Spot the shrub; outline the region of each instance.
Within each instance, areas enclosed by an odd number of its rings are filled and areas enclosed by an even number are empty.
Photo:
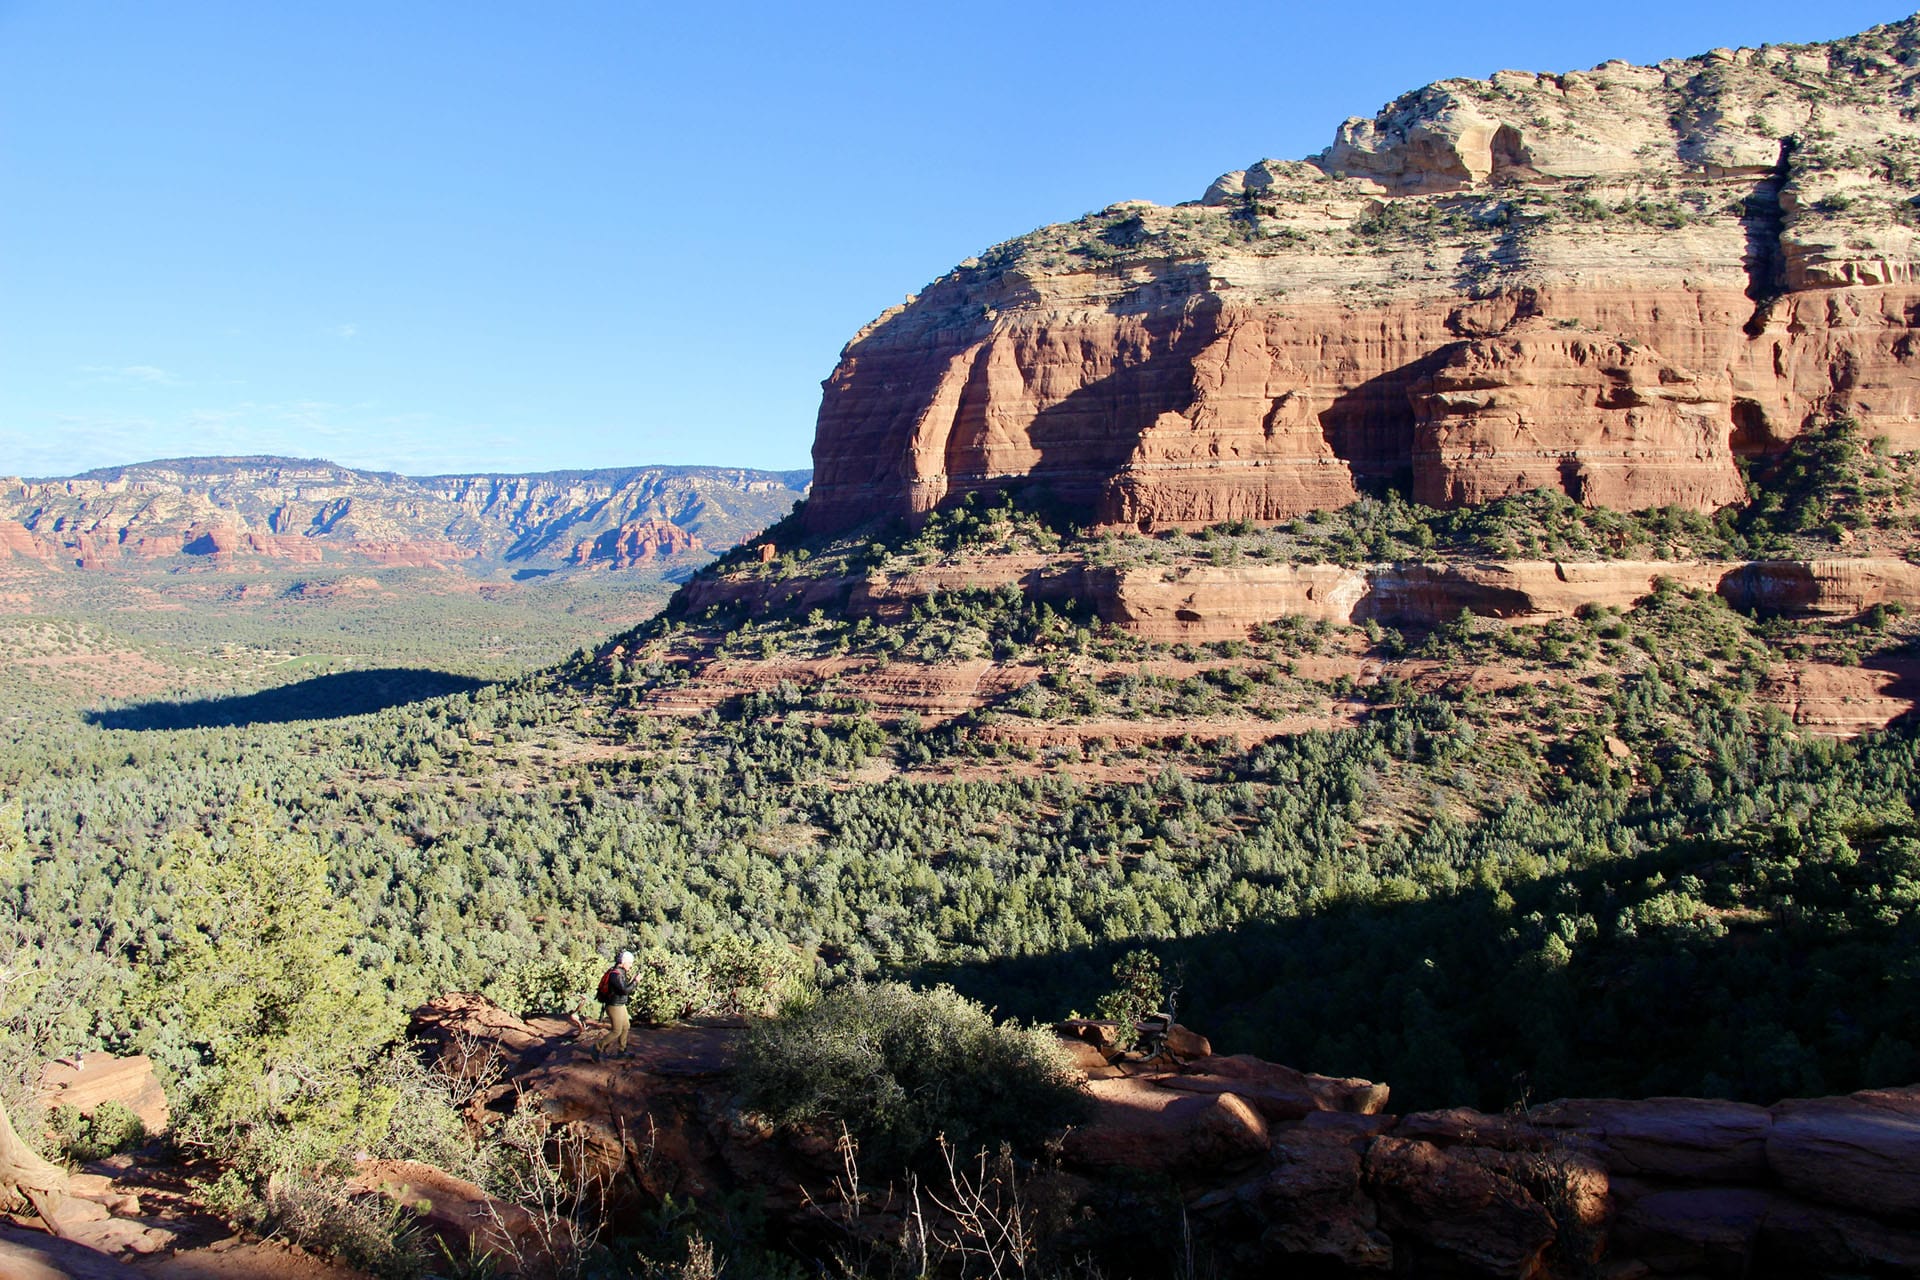
[[[699,1003],[697,993],[698,985],[692,964],[684,956],[659,948],[647,948],[637,958],[629,1004],[633,1017],[644,1023],[657,1025],[679,1019],[694,1011]]]
[[[426,1273],[427,1257],[420,1230],[405,1207],[379,1196],[354,1194],[342,1178],[297,1174],[274,1180],[263,1194],[231,1169],[212,1182],[196,1184],[201,1200],[212,1212],[237,1226],[258,1232],[279,1234],[303,1246],[331,1256],[381,1280],[411,1280]]]
[[[793,991],[800,979],[800,961],[788,947],[773,943],[753,941],[722,933],[704,941],[686,955],[656,947],[644,949],[638,957],[629,1011],[640,1022],[657,1025],[696,1015],[755,1015],[768,1013]]]
[[[798,981],[800,965],[792,950],[780,945],[747,940],[726,933],[711,938],[697,954],[696,962],[704,996],[705,1012],[727,1016],[764,1014],[770,1012]]]
[[[147,1136],[144,1124],[132,1110],[118,1100],[108,1100],[98,1105],[92,1113],[84,1115],[70,1105],[57,1106],[48,1116],[48,1126],[58,1148],[65,1158],[82,1162],[98,1159],[139,1146]]]
[[[1161,963],[1153,953],[1145,950],[1133,950],[1122,957],[1114,966],[1112,971],[1116,986],[1099,1000],[1096,1006],[1098,1016],[1118,1023],[1118,1042],[1122,1048],[1131,1047],[1137,1036],[1137,1024],[1143,1018],[1163,1010],[1167,996]]]
[[[1050,1032],[995,1022],[989,1010],[943,985],[923,992],[897,983],[847,985],[791,1007],[749,1032],[739,1070],[748,1104],[778,1122],[847,1127],[871,1167],[898,1168],[922,1153],[942,1134],[964,1152],[1005,1141],[1025,1146],[1078,1117],[1085,1105],[1066,1059]]]

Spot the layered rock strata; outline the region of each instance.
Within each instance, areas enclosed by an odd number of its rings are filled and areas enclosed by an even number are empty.
[[[688,583],[676,600],[675,610],[688,616],[716,606],[758,615],[831,609],[842,616],[898,619],[917,602],[945,592],[1013,587],[1040,601],[1089,601],[1103,621],[1149,639],[1198,642],[1247,638],[1254,626],[1293,616],[1344,624],[1374,621],[1419,627],[1454,621],[1463,613],[1518,622],[1541,622],[1572,615],[1585,606],[1630,607],[1667,579],[1685,588],[1715,591],[1739,610],[1802,617],[1851,618],[1877,604],[1920,605],[1920,564],[1883,557],[1750,561],[1662,560],[1433,562],[1360,565],[1261,563],[1106,568],[1069,558],[1053,561],[1001,556],[954,569],[778,580],[711,576]]]
[[[1776,450],[1817,417],[1852,414],[1871,432],[1910,433],[1920,414],[1911,206],[1920,189],[1920,127],[1902,108],[1920,80],[1920,26],[1911,20],[1830,44],[1727,51],[1641,68],[1613,61],[1587,72],[1442,81],[1341,127],[1331,148],[1305,162],[1266,161],[1216,180],[1199,202],[1167,208],[1134,200],[1006,243],[964,264],[859,332],[824,385],[807,522],[818,532],[926,512],[976,490],[1032,489],[1099,521],[1148,527],[1286,518],[1392,484],[1431,504],[1458,505],[1543,486],[1597,506],[1713,508],[1742,496],[1737,457]]]

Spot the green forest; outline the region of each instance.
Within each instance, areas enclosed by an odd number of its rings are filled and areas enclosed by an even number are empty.
[[[1848,742],[1804,734],[1759,695],[1777,664],[1815,651],[1856,663],[1906,654],[1910,624],[1896,613],[1821,624],[1757,618],[1668,582],[1637,604],[1537,626],[1464,619],[1427,633],[1282,623],[1222,646],[1156,646],[1105,627],[1089,611],[990,592],[941,595],[896,622],[663,617],[555,666],[501,679],[433,669],[356,716],[325,716],[328,690],[289,685],[169,703],[35,709],[0,728],[0,1080],[16,1109],[39,1060],[92,1047],[152,1054],[197,1134],[231,1155],[233,1204],[276,1171],[319,1168],[351,1145],[479,1168],[403,1044],[408,1010],[442,991],[477,990],[516,1010],[571,1008],[620,946],[684,978],[645,1006],[662,1018],[739,1001],[739,983],[835,990],[854,978],[943,985],[1008,1017],[1044,1021],[1095,1008],[1127,953],[1148,950],[1178,986],[1181,1018],[1226,1051],[1391,1083],[1396,1111],[1461,1104],[1492,1110],[1558,1096],[1692,1094],[1758,1101],[1912,1082],[1920,1073],[1920,740],[1909,722]],[[976,652],[1035,664],[1040,679],[1001,703],[939,725],[892,717],[830,688],[786,684],[683,717],[644,714],[645,692],[695,678],[693,653],[855,652],[920,663]],[[1023,721],[1275,713],[1308,702],[1356,707],[1355,723],[1244,746],[1173,730],[1148,746],[1097,742],[1038,750],[992,732]],[[1094,538],[1000,507],[813,553],[898,561],[944,545]],[[1469,668],[1496,660],[1527,676],[1509,685],[1315,682],[1294,660],[1332,649]],[[1071,659],[1180,657],[1195,675],[1091,677]],[[1782,506],[1798,534],[1840,521],[1818,492]],[[1762,510],[1711,525],[1743,538],[1773,537]],[[1327,528],[1378,518],[1377,505],[1315,519]]]

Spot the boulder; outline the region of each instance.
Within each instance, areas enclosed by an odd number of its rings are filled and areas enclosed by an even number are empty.
[[[1745,1277],[1751,1273],[1761,1229],[1778,1201],[1773,1193],[1751,1188],[1706,1187],[1657,1192],[1641,1198],[1624,1211],[1609,1241],[1614,1253],[1646,1262],[1659,1273],[1677,1272],[1718,1277]]]
[[[119,1057],[102,1051],[50,1062],[42,1070],[40,1078],[40,1101],[45,1107],[70,1106],[88,1116],[104,1102],[118,1102],[128,1107],[141,1121],[150,1135],[165,1132],[169,1122],[168,1101],[148,1058],[143,1055]]]
[[[1870,1090],[1843,1097],[1785,1101],[1773,1107],[1772,1125],[1765,1144],[1765,1161],[1783,1184],[1805,1198],[1904,1221],[1920,1221],[1920,1088],[1901,1090]]]
[[[1163,1042],[1163,1050],[1177,1061],[1185,1062],[1208,1057],[1212,1054],[1212,1047],[1207,1038],[1176,1022],[1165,1031]]]
[[[1381,1220],[1399,1241],[1404,1236],[1416,1253],[1413,1274],[1450,1267],[1472,1274],[1521,1280],[1532,1275],[1557,1233],[1552,1217],[1522,1187],[1500,1174],[1459,1158],[1427,1142],[1384,1136],[1372,1140],[1364,1161],[1364,1185],[1380,1206]]]
[[[1314,1111],[1339,1111],[1367,1115],[1382,1112],[1390,1095],[1387,1086],[1353,1078],[1336,1079],[1303,1072],[1246,1055],[1210,1056],[1188,1062],[1179,1072],[1160,1078],[1162,1087],[1188,1092],[1203,1093],[1231,1092],[1251,1102],[1269,1121],[1297,1120]]]
[[[123,1216],[110,1216],[76,1226],[68,1232],[68,1238],[104,1254],[127,1255],[146,1255],[155,1254],[172,1247],[179,1235],[170,1228]]]
[[[1766,1108],[1718,1099],[1653,1098],[1641,1100],[1593,1099],[1561,1100],[1530,1109],[1526,1120],[1536,1128],[1572,1133],[1590,1141],[1611,1173],[1695,1182],[1759,1183],[1768,1177],[1767,1143],[1773,1120]]]
[[[1269,1128],[1259,1113],[1244,1100],[1230,1092],[1214,1096],[1193,1119],[1187,1162],[1197,1166],[1228,1166],[1258,1159],[1266,1154],[1269,1142]]]
[[[1501,1150],[1476,1147],[1459,1147],[1449,1150],[1452,1156],[1503,1176],[1522,1188],[1554,1215],[1563,1234],[1573,1226],[1586,1229],[1590,1248],[1597,1248],[1612,1213],[1611,1180],[1603,1164],[1590,1155],[1566,1150]]]
[[[502,1274],[520,1274],[527,1266],[535,1266],[557,1240],[549,1240],[528,1211],[516,1204],[490,1196],[481,1187],[429,1165],[413,1161],[370,1160],[359,1163],[348,1186],[359,1193],[381,1196],[415,1215],[422,1225],[450,1246],[455,1257],[489,1256]]]
[[[138,1217],[140,1210],[137,1196],[117,1186],[111,1177],[100,1173],[80,1172],[69,1175],[67,1190],[69,1196],[92,1201],[103,1206],[116,1217]]]
[[[105,1206],[90,1199],[66,1196],[51,1207],[52,1221],[60,1235],[71,1238],[82,1226],[107,1221],[113,1216]]]
[[[1275,1163],[1273,1171],[1242,1193],[1265,1224],[1260,1243],[1277,1265],[1302,1259],[1328,1260],[1354,1272],[1390,1271],[1394,1255],[1392,1240],[1380,1229],[1377,1206],[1361,1191],[1362,1155],[1346,1135],[1295,1131],[1275,1136],[1271,1149]]]
[[[1077,1041],[1092,1045],[1109,1057],[1119,1049],[1120,1023],[1110,1020],[1074,1018],[1055,1023],[1054,1031],[1063,1039]]]
[[[1775,1272],[1806,1275],[1841,1274],[1920,1276],[1920,1233],[1861,1215],[1781,1198],[1770,1206],[1760,1232],[1758,1248]]]
[[[1158,1078],[1129,1076],[1090,1080],[1087,1087],[1094,1104],[1090,1121],[1067,1132],[1061,1152],[1068,1165],[1089,1171],[1129,1171],[1160,1174],[1214,1173],[1224,1169],[1239,1169],[1265,1155],[1269,1134],[1264,1118],[1246,1099],[1224,1092],[1204,1097],[1163,1089]]]
[[[1102,1075],[1117,1072],[1117,1068],[1111,1066],[1108,1057],[1096,1046],[1086,1041],[1068,1037],[1061,1037],[1059,1044],[1074,1068],[1084,1076]]]

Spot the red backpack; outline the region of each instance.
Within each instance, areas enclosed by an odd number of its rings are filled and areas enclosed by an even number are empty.
[[[604,1005],[611,997],[612,993],[611,989],[613,976],[617,969],[617,965],[609,968],[601,977],[596,990],[596,998]]]

